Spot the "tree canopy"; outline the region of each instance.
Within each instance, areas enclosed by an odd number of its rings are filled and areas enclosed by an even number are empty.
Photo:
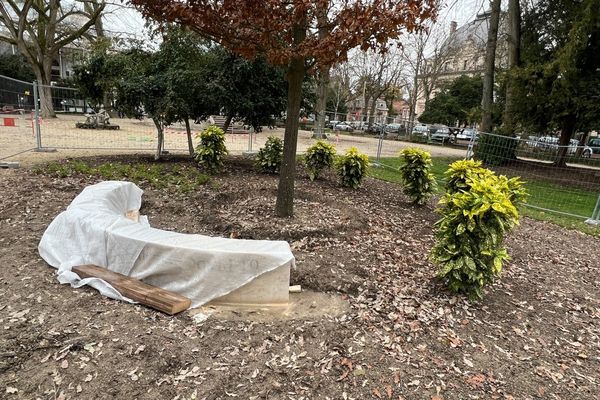
[[[32,82],[35,78],[33,71],[25,59],[21,54],[0,54],[0,75],[6,76],[23,81]]]
[[[570,0],[540,0],[536,6],[525,13],[523,19],[522,65],[512,76],[516,83],[516,117],[525,130],[536,132],[561,131],[560,144],[567,145],[576,131],[588,131],[600,127],[600,45],[600,9],[596,0],[584,0],[577,2]],[[556,163],[564,163],[564,153],[559,155]]]
[[[263,125],[273,124],[273,117],[278,117],[285,110],[286,94],[286,83],[284,79],[283,70],[269,65],[263,57],[250,61],[238,56],[219,46],[214,48],[216,63],[213,67],[215,78],[212,85],[222,112],[230,118],[236,118],[244,121],[247,125],[251,125],[256,131]]]
[[[480,76],[472,77],[463,75],[450,82],[443,85],[441,91],[434,98],[427,101],[424,111],[419,118],[419,121],[423,123],[439,123],[451,126],[465,126],[470,125],[476,122],[480,119],[480,110],[482,91],[482,80]]]
[[[101,108],[110,109],[114,98],[115,108],[124,115],[139,118],[147,116],[153,119],[159,138],[157,157],[161,154],[161,146],[164,127],[177,122],[185,123],[188,135],[188,143],[191,154],[193,150],[189,120],[205,119],[210,115],[222,112],[257,128],[261,125],[271,123],[273,116],[279,116],[285,108],[285,82],[281,69],[268,65],[263,58],[250,61],[234,54],[186,29],[172,25],[163,30],[163,40],[157,52],[149,52],[135,48],[122,52],[111,52],[107,43],[98,43],[85,62],[75,67],[74,81],[95,109]]]

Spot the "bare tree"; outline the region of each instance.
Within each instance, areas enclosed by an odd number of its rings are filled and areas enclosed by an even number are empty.
[[[485,68],[485,72],[483,80],[482,107],[482,118],[480,130],[483,132],[491,132],[492,128],[492,115],[493,97],[494,79],[496,52],[500,14],[501,0],[491,0],[491,11],[488,34],[486,49]]]
[[[426,31],[411,35],[407,39],[402,50],[402,55],[406,67],[405,74],[408,76],[404,79],[408,88],[409,119],[408,130],[412,131],[418,111],[418,105],[420,101],[427,103],[439,88],[447,72],[448,67],[454,58],[458,55],[460,44],[455,43],[452,33],[448,34],[444,20],[436,23],[429,23]]]
[[[333,110],[329,110],[334,112],[334,120],[338,120],[338,112],[341,105],[349,100],[351,96],[350,78],[349,67],[347,63],[343,63],[332,68],[330,72],[329,87],[330,91],[333,95],[332,101],[333,103]]]
[[[400,52],[393,48],[383,54],[370,51],[366,52],[358,52],[351,58],[350,62],[351,70],[355,78],[355,89],[356,93],[362,92],[364,109],[368,109],[367,113],[368,117],[368,124],[370,128],[374,121],[376,108],[378,99],[392,87],[398,85],[401,79],[401,75],[404,68],[403,60],[400,56]]]
[[[53,62],[58,58],[60,50],[80,38],[96,25],[105,7],[105,0],[74,0],[70,1],[50,0],[3,0],[0,4],[0,26],[4,27],[5,33],[0,34],[0,40],[15,45],[31,66],[37,80],[41,84],[40,97],[41,112],[43,117],[55,117],[51,95],[51,74]],[[103,29],[100,22],[99,28]]]

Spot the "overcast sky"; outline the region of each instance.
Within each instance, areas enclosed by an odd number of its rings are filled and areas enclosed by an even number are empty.
[[[444,5],[440,11],[440,14],[438,18],[438,24],[442,24],[449,27],[451,21],[456,21],[459,27],[475,19],[476,15],[481,13],[489,9],[489,0],[446,0]]]

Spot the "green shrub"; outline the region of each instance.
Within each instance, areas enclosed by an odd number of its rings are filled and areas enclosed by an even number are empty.
[[[352,147],[347,151],[345,155],[338,157],[335,163],[336,168],[340,177],[342,186],[354,188],[355,189],[359,187],[362,180],[368,173],[368,167],[369,163],[368,156],[364,154],[360,154],[356,148]]]
[[[511,137],[487,134],[481,134],[478,143],[475,147],[474,152],[477,159],[488,165],[499,166],[511,163],[512,162],[517,159],[516,153],[519,142],[517,139]]]
[[[200,142],[195,151],[194,158],[198,164],[208,171],[214,173],[219,172],[224,167],[223,157],[229,153],[225,145],[225,135],[222,129],[216,126],[211,125],[199,134]]]
[[[510,258],[503,244],[504,237],[519,221],[519,214],[516,206],[518,202],[523,201],[526,195],[521,182],[518,178],[509,179],[504,176],[497,176],[491,171],[481,168],[479,163],[467,163],[460,161],[451,166],[452,173],[448,173],[447,177],[453,175],[454,181],[453,185],[441,200],[439,210],[442,217],[436,224],[436,241],[431,254],[433,261],[441,267],[437,275],[444,280],[450,290],[467,294],[471,298],[481,298],[483,287],[499,276],[504,262]]]
[[[283,156],[283,142],[279,137],[269,136],[264,147],[259,150],[255,162],[257,166],[262,172],[274,174],[279,172]]]
[[[336,151],[333,146],[323,141],[317,141],[315,144],[308,148],[305,154],[305,162],[308,174],[311,181],[317,179],[321,171],[326,168],[330,168],[334,162]]]
[[[494,172],[482,167],[482,163],[483,162],[471,159],[467,160],[459,160],[449,165],[449,169],[445,173],[446,189],[447,193],[452,194],[456,193],[462,190],[468,190],[469,187],[466,182],[468,174],[472,176],[476,175],[480,177],[486,176]]]
[[[433,195],[436,189],[436,184],[434,175],[430,172],[433,164],[429,153],[420,149],[412,148],[408,148],[401,151],[400,155],[403,159],[403,164],[400,168],[401,177],[403,184],[405,194],[412,198],[415,204],[422,205],[426,203],[429,198]]]

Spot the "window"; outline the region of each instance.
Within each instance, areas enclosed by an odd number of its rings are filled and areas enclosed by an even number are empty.
[[[465,70],[466,72],[467,68],[467,60],[464,60],[463,65],[463,70]]]

